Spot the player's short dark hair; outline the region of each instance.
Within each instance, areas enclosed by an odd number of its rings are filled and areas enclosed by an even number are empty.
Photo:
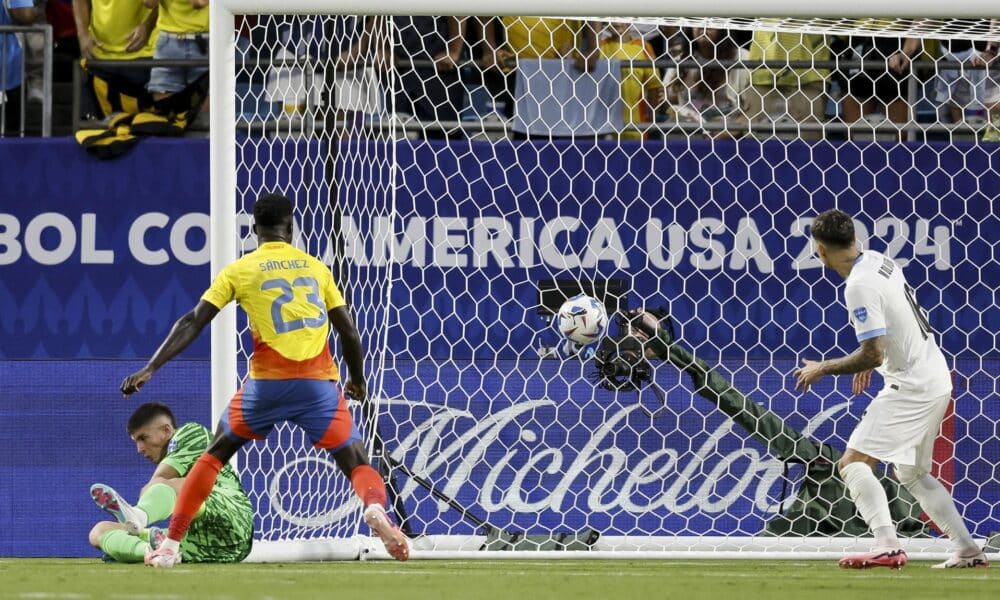
[[[133,413],[130,417],[127,424],[127,432],[130,434],[145,426],[159,416],[164,415],[168,417],[172,426],[176,428],[176,421],[174,415],[168,406],[162,403],[156,402],[151,402],[140,405]]]
[[[254,220],[256,225],[262,227],[274,227],[284,225],[291,222],[293,215],[293,206],[291,200],[287,197],[281,194],[275,193],[267,193],[258,198],[254,205],[253,210]]]
[[[852,246],[855,241],[855,233],[853,219],[846,213],[837,209],[830,209],[819,214],[814,220],[811,227],[811,234],[814,239],[828,247],[840,249]]]

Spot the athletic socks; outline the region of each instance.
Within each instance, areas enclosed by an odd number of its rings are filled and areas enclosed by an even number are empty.
[[[148,517],[147,523],[155,523],[165,519],[170,516],[177,499],[177,493],[171,486],[161,483],[152,485],[141,495],[135,507],[145,512]]]
[[[176,501],[168,532],[168,538],[161,547],[176,550],[174,542],[178,545],[186,533],[192,520],[202,506],[214,487],[215,482],[223,465],[219,459],[205,452],[196,462],[188,474]]]
[[[350,474],[350,479],[353,487],[357,495],[362,501],[364,506],[366,507],[372,504],[378,504],[385,508],[387,501],[387,496],[384,483],[380,475],[369,465],[359,465],[352,470]]]
[[[912,493],[924,511],[938,527],[944,533],[952,540],[956,548],[956,555],[964,558],[977,556],[981,551],[973,539],[955,505],[952,496],[942,484],[935,478],[928,474],[924,474],[921,478],[907,484],[906,489]]]
[[[146,551],[149,547],[149,543],[139,537],[128,534],[124,529],[114,529],[103,534],[98,542],[101,550],[117,562],[126,563],[133,563],[142,562]]]
[[[875,536],[875,543],[878,548],[900,548],[901,546],[896,534],[885,492],[869,466],[861,462],[854,462],[840,469],[842,477],[859,513],[872,530]]]

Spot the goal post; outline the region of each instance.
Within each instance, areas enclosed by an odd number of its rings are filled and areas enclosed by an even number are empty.
[[[414,22],[370,15],[370,2],[226,0],[211,3],[211,272],[256,246],[250,228],[253,201],[261,191],[285,192],[296,201],[295,244],[329,263],[355,315],[366,352],[370,401],[351,410],[389,486],[390,511],[411,537],[414,558],[497,557],[578,558],[831,558],[871,543],[833,467],[870,394],[852,400],[849,378],[827,378],[805,397],[793,394],[788,377],[799,360],[848,353],[855,347],[839,287],[811,253],[808,225],[816,212],[837,206],[855,215],[860,243],[899,260],[952,366],[957,386],[934,456],[934,472],[948,484],[977,542],[996,546],[1000,529],[1000,484],[992,464],[1000,449],[995,427],[1000,350],[989,326],[1000,312],[991,286],[1000,275],[995,190],[1000,188],[1000,163],[987,133],[992,100],[978,96],[959,108],[984,111],[977,123],[948,124],[926,113],[936,80],[953,63],[936,56],[904,123],[864,119],[844,123],[845,97],[825,89],[821,109],[830,119],[796,122],[783,107],[763,128],[733,118],[763,61],[739,52],[695,57],[692,37],[685,53],[663,60],[644,54],[611,56],[583,77],[577,69],[522,61],[545,85],[534,87],[528,74],[508,74],[510,103],[556,101],[518,124],[485,81],[478,55],[435,73],[432,53],[392,57],[373,49],[393,38],[437,35]],[[627,17],[595,17],[608,7],[594,2],[488,2],[474,6],[478,15],[547,14],[609,23],[598,34],[615,41],[614,23],[819,36],[838,35],[1000,40],[988,16],[1000,14],[994,2],[878,1],[837,5],[837,16],[803,2],[726,2],[698,8],[698,18],[682,6],[635,0],[614,8]],[[361,507],[329,454],[314,450],[295,427],[284,426],[234,459],[257,512],[253,561],[387,558],[360,520]],[[661,308],[674,349],[620,389],[609,389],[588,352],[569,356],[548,321],[555,299],[581,291],[614,308]],[[252,345],[244,316],[230,306],[217,317],[212,332],[212,418],[216,421],[244,376]],[[879,473],[910,557],[940,559],[950,549],[891,473]],[[444,0],[395,4],[395,16],[462,15],[471,7]],[[825,72],[834,59],[864,73],[860,55],[790,57],[796,73]],[[629,116],[623,83],[632,76],[665,93],[661,108],[648,99]],[[402,106],[397,99],[423,94],[433,107]],[[537,124],[570,129],[561,139],[538,132]],[[918,133],[922,141],[898,142],[905,130]],[[805,88],[801,83],[782,93],[782,103]],[[723,96],[738,107],[716,115]],[[893,20],[861,20],[872,13],[897,15]]]
[[[209,40],[210,76],[210,109],[212,134],[210,138],[210,214],[211,220],[209,241],[211,270],[213,278],[227,265],[238,257],[238,235],[236,213],[236,168],[235,103],[231,98],[235,85],[235,43],[232,35],[220,35],[212,33]],[[218,421],[229,400],[236,391],[239,378],[237,370],[237,347],[236,306],[228,306],[216,316],[211,332],[211,415],[213,424]],[[212,2],[209,7],[212,32],[234,32],[234,15],[224,2]]]

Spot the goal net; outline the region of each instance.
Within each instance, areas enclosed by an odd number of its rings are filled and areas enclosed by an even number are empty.
[[[801,360],[849,354],[857,345],[841,297],[842,280],[823,270],[812,250],[807,226],[818,212],[835,207],[854,215],[861,245],[896,258],[953,370],[954,396],[934,450],[933,472],[950,488],[971,532],[984,545],[1000,529],[998,308],[994,287],[1000,281],[996,107],[1000,94],[991,54],[1000,38],[991,20],[618,17],[447,17],[296,14],[283,8],[233,15],[268,3],[220,2],[212,6],[213,270],[256,245],[249,228],[253,201],[262,191],[283,191],[296,201],[296,245],[326,260],[349,301],[363,338],[371,401],[351,408],[390,490],[390,512],[411,537],[413,556],[762,556],[828,557],[872,543],[833,466],[880,381],[855,398],[849,377],[827,377],[806,394],[795,393],[792,372]],[[236,463],[257,510],[254,560],[386,557],[360,518],[361,507],[329,454],[312,449],[301,432],[287,425],[237,455]],[[213,332],[213,407],[216,416],[244,376],[252,347],[245,319],[230,309]],[[608,340],[601,353],[567,346],[551,324],[552,310],[578,292],[597,297],[609,309]],[[941,557],[950,547],[905,489],[883,468],[877,470],[910,557]],[[617,314],[638,307],[656,309],[673,340],[669,355],[633,361]]]

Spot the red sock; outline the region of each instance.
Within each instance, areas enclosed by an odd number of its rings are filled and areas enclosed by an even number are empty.
[[[387,501],[386,490],[382,479],[378,472],[369,465],[359,465],[352,470],[350,476],[351,482],[358,497],[362,499],[364,506],[366,507],[372,504],[379,504],[385,508]]]
[[[219,459],[205,452],[196,462],[185,478],[184,484],[177,498],[169,526],[168,537],[173,540],[181,541],[186,533],[193,518],[211,492],[220,471],[223,465]]]

